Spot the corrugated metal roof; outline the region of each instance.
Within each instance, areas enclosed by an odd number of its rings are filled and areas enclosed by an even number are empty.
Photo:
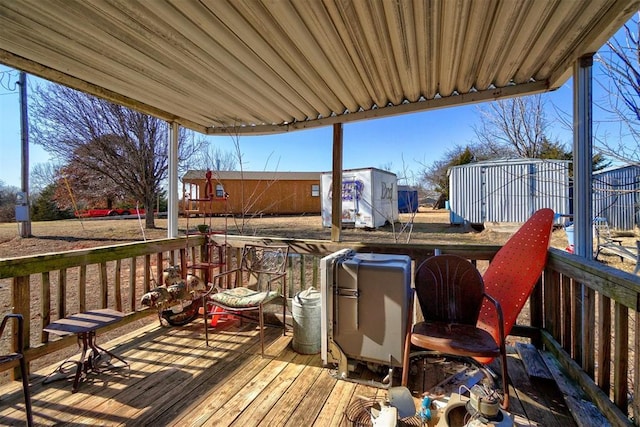
[[[249,180],[272,181],[282,181],[286,180],[305,181],[320,181],[321,172],[292,172],[270,171],[213,171],[213,181],[220,180],[220,181],[229,180]],[[182,178],[183,181],[204,180],[206,172],[205,170],[188,170]]]
[[[272,133],[397,114],[556,89],[569,77],[575,59],[597,50],[638,8],[639,0],[487,0],[461,1],[439,0],[327,0],[323,1],[193,0],[175,1],[115,0],[19,0],[0,0],[0,63],[101,96],[204,133]]]

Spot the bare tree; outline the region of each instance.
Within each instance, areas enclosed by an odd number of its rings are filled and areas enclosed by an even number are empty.
[[[223,151],[219,146],[215,146],[204,140],[202,140],[197,144],[203,148],[191,158],[189,162],[190,169],[195,169],[206,170],[210,169],[216,171],[228,171],[237,170],[239,159],[236,158],[236,153],[231,151]]]
[[[36,163],[31,169],[29,177],[30,177],[30,187],[32,195],[40,192],[56,182],[60,167],[52,162],[48,162],[46,163]]]
[[[59,85],[49,84],[32,91],[30,116],[35,143],[39,144],[75,171],[83,169],[91,175],[103,177],[102,183],[110,183],[122,190],[134,201],[139,201],[151,213],[168,172],[168,126],[164,121]],[[182,130],[179,137],[179,162],[190,158],[198,148],[197,143]],[[146,228],[155,228],[154,215],[146,215]]]
[[[530,158],[539,158],[545,142],[549,142],[548,133],[548,125],[544,111],[544,102],[541,95],[526,96],[492,102],[478,109],[482,119],[481,125],[473,127],[479,144],[487,149],[491,158],[507,157]]]
[[[605,78],[598,80],[607,94],[605,102],[596,104],[610,114],[610,120],[619,123],[619,134],[612,137],[599,138],[597,143],[600,149],[608,156],[629,163],[640,163],[640,12],[633,18],[627,22],[619,33],[608,41],[605,48],[596,55],[596,61],[601,64],[602,72]]]

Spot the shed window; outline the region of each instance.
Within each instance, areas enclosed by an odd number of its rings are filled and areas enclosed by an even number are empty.
[[[320,188],[319,184],[313,184],[311,187],[311,196],[314,197],[319,197],[320,195]]]
[[[222,185],[223,184],[216,184],[216,197],[224,197],[224,189]]]

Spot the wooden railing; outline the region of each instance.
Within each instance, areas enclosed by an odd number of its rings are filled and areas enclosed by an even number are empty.
[[[640,333],[638,329],[640,302],[640,285],[636,276],[551,248],[546,270],[530,301],[529,321],[514,328],[514,334],[523,334],[552,352],[570,376],[578,382],[605,415],[616,425],[632,425],[631,413],[640,414],[640,399],[629,400],[630,391],[639,384]],[[156,312],[152,310],[140,310],[137,301],[142,293],[147,291],[152,277],[160,283],[163,267],[184,263],[185,257],[197,257],[205,238],[169,239],[48,255],[0,260],[0,279],[11,279],[13,312],[22,313],[28,320],[29,330],[26,336],[27,359],[31,361],[75,342],[74,337],[51,341],[42,328],[62,314],[104,307],[114,308],[127,314],[122,324]],[[481,271],[500,247],[484,245],[341,243],[323,241],[227,236],[213,238],[229,245],[227,264],[234,265],[244,243],[287,243],[291,249],[287,279],[290,297],[309,286],[320,287],[319,258],[346,247],[362,252],[407,254],[417,262],[431,255],[438,249],[443,253],[453,253],[473,260]],[[98,292],[98,307],[88,307],[87,292]],[[32,298],[32,289],[38,289],[39,298]],[[637,414],[632,422],[639,425]]]
[[[196,257],[201,252],[195,249],[204,245],[204,237],[194,235],[188,239],[166,239],[50,254],[0,260],[0,282],[11,287],[11,306],[13,312],[22,314],[25,320],[24,341],[26,359],[30,362],[48,354],[75,343],[75,336],[52,340],[43,329],[52,321],[73,313],[99,308],[112,308],[128,314],[122,320],[107,329],[112,329],[154,313],[140,306],[138,300],[155,283],[161,283],[163,271],[167,266],[183,264],[187,256]],[[8,350],[6,344],[0,347],[0,354]]]

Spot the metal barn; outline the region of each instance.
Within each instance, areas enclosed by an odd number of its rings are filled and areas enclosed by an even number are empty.
[[[450,209],[450,220],[452,224],[482,224],[488,222],[524,222],[538,209],[548,207],[559,213],[569,213],[570,206],[569,193],[569,161],[532,159],[507,159],[481,162],[451,167],[448,172],[449,177]]]
[[[611,228],[619,230],[632,230],[639,223],[640,189],[640,167],[636,165],[610,168],[593,173],[593,212],[595,216],[606,218]]]

